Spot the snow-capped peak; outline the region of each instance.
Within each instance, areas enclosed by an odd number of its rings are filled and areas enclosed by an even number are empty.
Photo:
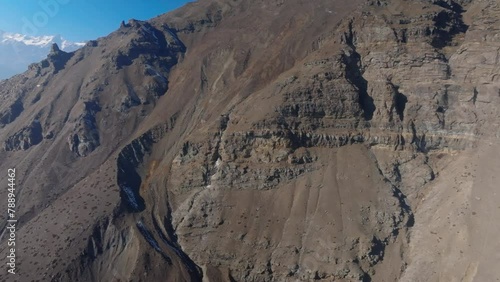
[[[77,49],[82,47],[85,46],[86,43],[84,42],[71,42],[63,39],[61,43],[61,49],[64,50]]]
[[[60,49],[67,52],[71,52],[84,46],[85,42],[73,42],[66,40],[61,35],[31,36],[6,32],[0,30],[0,80],[21,72],[25,71],[29,64],[41,61],[45,58],[50,51],[52,44],[56,43]]]
[[[18,43],[29,46],[48,47],[54,43],[56,43],[61,46],[61,49],[65,51],[73,51],[85,45],[85,43],[76,42],[71,42],[66,40],[59,35],[39,36],[29,36],[15,33],[11,33],[0,31],[0,41],[2,45],[7,44]]]

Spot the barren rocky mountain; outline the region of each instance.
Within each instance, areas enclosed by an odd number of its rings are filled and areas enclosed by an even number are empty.
[[[0,281],[436,281],[499,281],[500,189],[500,4],[495,0],[271,0],[201,0],[148,21],[130,20],[110,35],[88,43],[83,48],[68,54],[54,45],[48,57],[25,72],[0,83],[0,171],[16,168],[17,275],[0,272]],[[0,258],[8,256],[7,231],[3,231],[0,242]],[[7,189],[1,189],[0,198],[7,199]]]

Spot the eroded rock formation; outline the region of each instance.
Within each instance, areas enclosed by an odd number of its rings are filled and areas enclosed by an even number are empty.
[[[19,172],[19,231],[19,281],[443,281],[492,281],[499,277],[494,254],[499,229],[491,223],[498,219],[496,182],[498,174],[500,78],[499,4],[494,0],[434,1],[246,1],[204,0],[145,22],[132,20],[108,36],[92,42],[74,53],[63,54],[55,47],[46,61],[0,84],[0,140],[5,144],[0,156],[2,169],[15,166]],[[2,239],[0,249],[6,253],[6,242]]]

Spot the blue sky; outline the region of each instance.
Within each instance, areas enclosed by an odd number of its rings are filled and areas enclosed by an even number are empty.
[[[186,0],[0,0],[0,30],[8,32],[21,33],[34,36],[59,34],[70,41],[78,41],[94,39],[108,34],[119,27],[121,21],[132,18],[141,20],[145,20],[179,7],[190,1]]]

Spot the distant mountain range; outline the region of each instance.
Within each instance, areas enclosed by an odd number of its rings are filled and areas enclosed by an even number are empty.
[[[19,34],[5,32],[0,30],[0,79],[4,79],[25,71],[29,64],[40,61],[46,57],[53,43],[57,43],[61,49],[68,52],[73,51],[83,46],[85,43],[67,41],[59,35],[47,36],[40,36],[36,37]]]

